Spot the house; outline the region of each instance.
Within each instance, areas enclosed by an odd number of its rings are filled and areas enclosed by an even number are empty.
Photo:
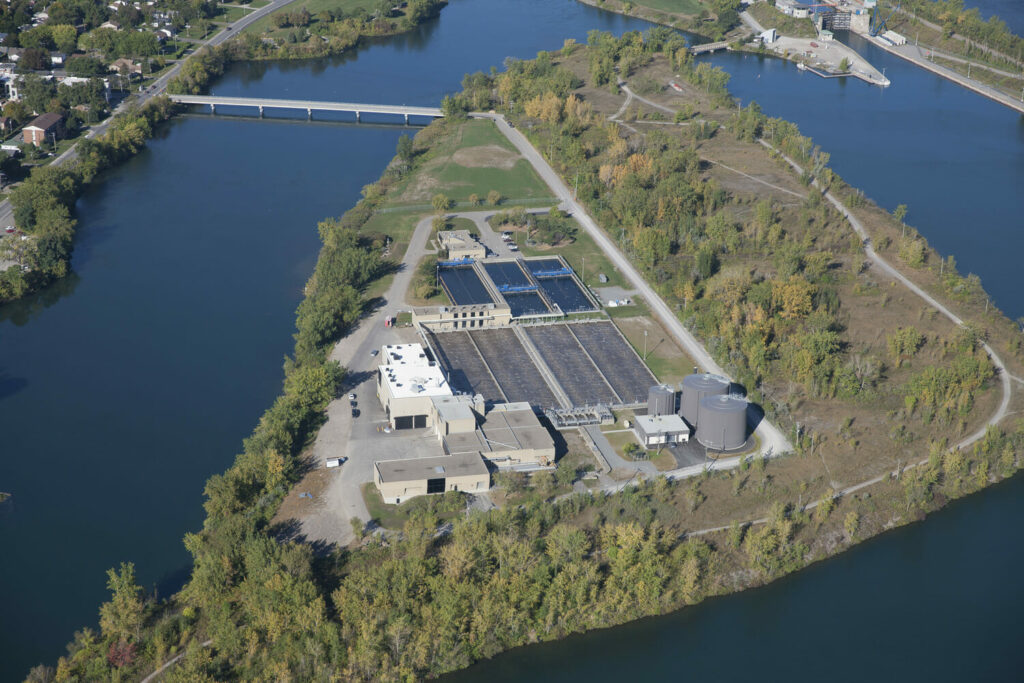
[[[53,142],[63,137],[64,133],[63,117],[55,113],[44,113],[28,124],[23,130],[24,139],[25,143],[38,146],[45,140],[49,140]]]
[[[169,28],[162,28],[155,31],[157,38],[161,41],[170,40],[174,38],[175,34],[173,30]]]
[[[647,448],[689,441],[691,429],[681,417],[675,414],[654,416],[646,415],[636,416],[634,431],[641,444]]]
[[[14,121],[10,117],[4,116],[0,116],[0,133],[6,134],[12,131],[14,127]]]
[[[109,65],[109,71],[121,74],[126,74],[130,76],[142,74],[142,66],[126,58],[120,58]]]
[[[102,28],[118,31],[120,30],[120,26],[116,22],[108,21],[100,25],[99,28],[104,29]]]

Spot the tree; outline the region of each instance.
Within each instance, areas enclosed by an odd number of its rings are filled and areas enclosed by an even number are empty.
[[[502,202],[503,198],[502,194],[496,190],[490,190],[487,195],[487,201],[489,205],[496,206]]]
[[[906,237],[906,231],[905,218],[908,212],[908,208],[906,204],[899,204],[893,212],[894,218],[900,222],[902,226],[902,236]]]
[[[111,600],[100,606],[100,625],[104,638],[116,641],[130,641],[138,638],[142,624],[144,606],[141,597],[142,588],[136,584],[134,563],[121,563],[119,570],[109,569],[107,587],[112,593]]]
[[[848,72],[850,69],[850,63],[847,57],[843,57],[838,67],[840,72]]]
[[[432,199],[432,205],[436,213],[441,214],[447,212],[454,204],[453,200],[441,193],[437,193]]]
[[[58,51],[69,54],[75,51],[77,46],[78,36],[77,31],[73,25],[60,24],[51,27],[51,35],[52,41]]]
[[[403,134],[399,139],[396,148],[396,153],[401,160],[407,162],[411,161],[414,155],[414,148],[412,139],[407,135]]]

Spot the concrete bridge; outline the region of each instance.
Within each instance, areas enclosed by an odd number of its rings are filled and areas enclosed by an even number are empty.
[[[712,52],[728,48],[729,43],[726,41],[719,41],[721,42],[716,42],[693,46],[689,47],[691,54],[698,55]]]
[[[228,106],[251,107],[257,109],[262,118],[265,108],[297,110],[305,110],[310,119],[315,111],[353,112],[359,122],[362,113],[397,115],[404,116],[405,123],[409,124],[409,116],[418,116],[430,118],[438,118],[444,116],[440,108],[394,105],[298,100],[218,96],[185,95],[169,94],[168,98],[177,103],[209,106],[212,113],[216,113],[216,105]]]

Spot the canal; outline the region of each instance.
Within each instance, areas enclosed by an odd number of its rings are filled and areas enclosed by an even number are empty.
[[[400,127],[196,117],[175,120],[142,154],[114,171],[82,198],[77,211],[81,226],[73,263],[75,276],[34,298],[0,310],[0,488],[15,494],[0,510],[0,599],[0,680],[19,680],[34,663],[54,661],[75,629],[95,624],[108,566],[135,561],[141,583],[165,595],[180,586],[190,567],[180,538],[202,524],[202,484],[210,474],[224,470],[279,389],[283,356],[290,351],[295,309],[318,250],[316,221],[354,205],[361,187],[377,178],[393,153]],[[734,75],[730,87],[745,103],[756,98],[768,113],[794,120],[828,152],[838,173],[887,208],[907,202],[910,220],[943,253],[955,253],[962,270],[979,274],[998,305],[1014,317],[1024,314],[1014,269],[1024,200],[1024,121],[1010,111],[871,48],[868,56],[894,80],[889,90],[817,79],[778,61],[728,54],[711,58]],[[927,523],[898,532],[766,589],[715,601],[673,616],[507,655],[479,669],[490,677],[501,666],[520,667],[586,653],[603,672],[643,652],[643,667],[672,676],[677,655],[699,672],[764,633],[789,635],[828,624],[837,644],[858,642],[865,618],[842,620],[838,604],[915,624],[914,610],[927,615],[938,590],[971,584],[952,617],[993,641],[1024,635],[1010,615],[1015,601],[1007,583],[964,578],[960,542],[1024,519],[1019,480],[955,506]],[[582,41],[591,28],[621,33],[647,24],[567,0],[453,0],[438,19],[405,36],[372,42],[351,55],[312,62],[237,64],[213,88],[214,93],[428,105],[457,89],[463,74],[560,46],[567,36]],[[991,576],[1014,568],[1022,550],[1015,534],[998,533],[1003,552],[979,555]],[[785,648],[761,648],[747,663],[772,679],[789,672]],[[863,672],[883,673],[864,648],[850,647],[849,658],[862,658]],[[885,574],[891,586],[852,581],[835,588],[844,578],[869,576]],[[951,658],[958,651],[940,640],[940,652]],[[903,550],[909,543],[923,550],[912,558]],[[996,648],[993,656],[1004,662],[1011,654]]]

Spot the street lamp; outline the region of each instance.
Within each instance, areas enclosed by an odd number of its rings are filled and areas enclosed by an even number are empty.
[[[647,355],[647,344],[648,332],[645,328],[644,333],[644,360],[646,363]]]

